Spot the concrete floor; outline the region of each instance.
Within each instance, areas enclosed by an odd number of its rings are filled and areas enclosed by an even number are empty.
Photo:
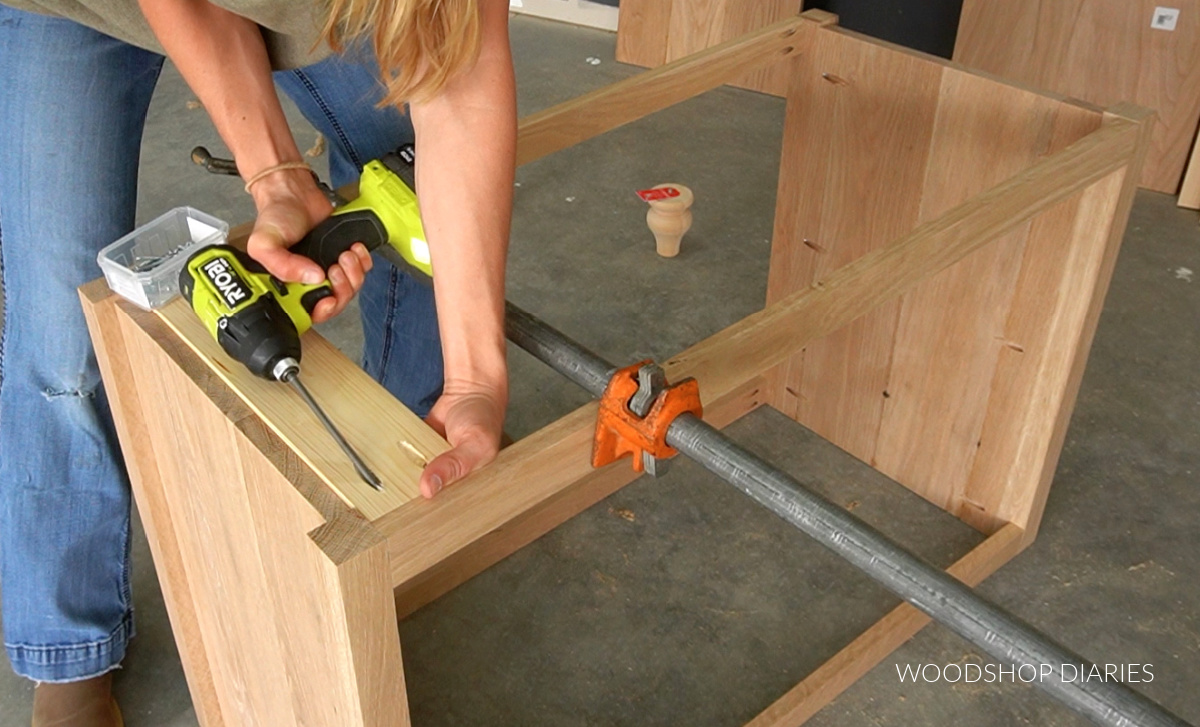
[[[399,624],[415,725],[741,725],[896,603],[888,593],[694,466],[680,461],[666,479],[639,481]],[[1200,271],[1200,233],[1196,213],[1178,210],[1170,196],[1139,193],[1037,543],[983,584],[980,591],[1097,663],[1152,663],[1154,680],[1138,687],[1189,721],[1200,723],[1200,533],[1200,425],[1200,371],[1195,367],[1200,286],[1186,271]],[[509,297],[615,362],[667,357],[759,308],[763,299],[782,121],[781,100],[723,88],[668,111],[518,170]],[[810,721],[817,725],[1083,725],[1088,723],[1030,687],[900,683],[896,664],[989,662],[949,631],[931,625]],[[731,435],[836,500],[936,564],[947,564],[980,540],[978,534],[773,412],[764,409],[731,427]],[[192,144],[220,145],[176,74],[168,70],[155,98],[144,148],[141,220],[186,203],[235,222],[253,213],[237,181],[207,177],[186,161]],[[130,727],[189,727],[196,724],[143,536],[134,552],[139,634],[115,685]],[[512,23],[522,115],[638,72],[613,62],[614,35],[518,17]],[[509,432],[519,438],[580,405],[586,395],[519,352],[513,352]],[[676,260],[657,258],[634,190],[665,181],[685,182],[696,191],[695,224]],[[25,727],[31,684],[0,672],[0,727]],[[323,331],[353,357],[362,343],[352,317]],[[305,147],[314,134],[297,118],[297,136]]]

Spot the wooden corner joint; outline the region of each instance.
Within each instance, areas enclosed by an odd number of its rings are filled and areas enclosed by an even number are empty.
[[[804,20],[821,27],[838,26],[839,15],[820,9],[809,9],[801,12],[800,17]]]
[[[1121,102],[1104,108],[1104,124],[1127,122],[1137,124],[1148,123],[1153,124],[1158,121],[1158,112],[1152,109],[1129,102]]]

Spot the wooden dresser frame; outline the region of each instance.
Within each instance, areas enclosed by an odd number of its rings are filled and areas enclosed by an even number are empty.
[[[1151,113],[1128,105],[1103,110],[1011,85],[945,62],[845,32],[826,12],[809,12],[531,116],[520,125],[519,163],[529,162],[771,65],[786,65],[790,79],[766,308],[667,361],[668,378],[697,377],[709,422],[722,427],[764,404],[777,408],[988,535],[948,571],[975,585],[1033,541],[1133,198],[1152,123]],[[261,401],[267,394],[195,328],[181,302],[151,314],[119,300],[99,280],[80,291],[199,720],[204,726],[391,727],[410,724],[396,619],[429,602],[635,479],[627,463],[593,471],[588,464],[597,406],[588,404],[503,450],[495,462],[427,502],[410,489],[384,507],[350,484],[354,475],[339,458],[304,440],[305,415]],[[751,721],[759,726],[800,724],[924,626],[929,619],[905,603],[892,611]],[[307,335],[305,361],[308,381],[377,432],[413,426],[410,415],[315,334]],[[368,460],[387,456],[364,445]]]

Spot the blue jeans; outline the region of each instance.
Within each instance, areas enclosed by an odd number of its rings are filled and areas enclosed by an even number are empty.
[[[146,111],[164,59],[68,21],[26,13],[0,5],[0,264],[5,294],[4,330],[0,343],[0,578],[5,650],[16,673],[39,681],[66,682],[102,674],[118,664],[134,631],[129,578],[129,487],[75,288],[101,274],[94,260],[99,249],[133,229],[139,149]],[[360,298],[367,325],[366,368],[420,415],[426,413],[441,390],[442,367],[431,291],[383,263],[372,272]],[[332,58],[305,69],[277,74],[277,79],[330,141],[335,185],[350,181],[362,163],[412,138],[411,125],[394,111],[376,111],[377,91],[369,64]]]

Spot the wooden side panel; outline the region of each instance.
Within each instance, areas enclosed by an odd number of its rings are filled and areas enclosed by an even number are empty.
[[[382,539],[344,563],[333,563],[308,533],[322,526],[324,520],[297,494],[291,484],[247,439],[238,437],[236,454],[245,475],[244,485],[267,580],[274,622],[283,650],[293,710],[302,725],[409,725],[395,607],[388,575],[387,553]]]
[[[1024,528],[1034,523],[1045,461],[1058,458],[1053,432],[1069,387],[1064,377],[1035,364],[1015,374],[1005,362],[1057,325],[1057,334],[1044,342],[1058,359],[1074,361],[1082,352],[1083,310],[1098,304],[1100,268],[1081,261],[1106,257],[1120,184],[1105,182],[1063,201],[870,314],[806,346],[785,365],[770,397],[777,408],[940,506],[989,531],[1011,519]],[[844,30],[802,27],[805,46],[814,49],[788,62],[794,76],[787,112],[767,303],[774,304],[801,290],[824,285],[837,270],[1007,180],[1100,128],[1103,116],[1098,110],[1013,86],[889,46],[865,42]],[[1079,296],[1071,311],[1060,310],[1028,287],[1032,276],[1056,292]],[[1076,229],[1080,204],[1103,231],[1088,235]],[[1073,258],[1047,253],[1066,238],[1080,245]],[[1036,335],[1014,330],[1013,315],[1039,329]],[[1030,447],[1024,462],[1012,459],[1020,446]]]
[[[141,406],[124,414],[142,419],[148,446],[155,452],[162,500],[173,524],[179,557],[190,588],[195,624],[203,635],[207,667],[220,716],[210,724],[315,727],[395,727],[409,724],[385,543],[361,516],[340,507],[339,533],[359,532],[352,546],[343,547],[334,559],[310,535],[310,531],[331,529],[326,516],[303,493],[324,488],[314,473],[228,389],[219,390],[220,406],[193,377],[209,372],[153,314],[118,311],[115,316],[133,378],[121,387],[138,391]],[[174,356],[189,357],[186,369]],[[176,347],[168,353],[164,341]]]
[[[1032,232],[1036,237],[1027,245],[1019,279],[1014,285],[1023,295],[1009,308],[996,338],[1001,342],[995,375],[988,380],[994,402],[979,433],[976,461],[970,471],[961,502],[951,503],[950,510],[985,530],[1011,518],[1023,522],[1037,483],[1057,412],[1063,405],[1063,381],[1075,348],[1083,320],[1082,311],[1094,295],[1099,265],[1104,253],[1103,239],[1096,241],[1099,225],[1087,221],[1090,215],[1110,225],[1124,172],[1116,172],[1106,181],[1036,221]],[[1028,407],[1030,400],[1042,402],[1041,412]],[[1076,272],[1072,277],[1057,274],[1066,267]]]
[[[801,31],[814,36],[813,51],[789,62],[793,75],[786,115],[767,301],[769,305],[916,228],[943,67],[909,54],[810,26]],[[858,457],[869,461],[873,455],[892,351],[898,304],[895,300],[814,344],[792,360],[774,406]]]
[[[1004,322],[1011,303],[1029,229],[1025,225],[922,284],[902,300],[888,382],[882,390],[883,411],[873,465],[950,512],[957,511],[978,444],[998,355],[1011,344],[1004,335]],[[1097,113],[953,69],[946,69],[921,204],[920,221],[933,220],[961,202],[1021,172],[1042,157],[1056,152],[1099,127]],[[1075,274],[1061,266],[1053,270],[1060,277]],[[1046,229],[1045,235],[1066,234],[1067,230]]]
[[[1154,123],[1149,111],[1119,106],[1105,121],[1127,118],[1141,122],[1139,145],[1127,171],[1114,172],[1106,181],[1083,192],[1071,221],[1046,214],[1033,231],[1005,331],[1006,339],[1017,344],[1004,349],[993,381],[992,406],[985,421],[979,452],[969,479],[961,517],[983,528],[993,528],[1004,521],[1021,524],[1030,540],[1036,535],[1050,486],[1134,198],[1140,168],[1149,152]],[[1058,268],[1073,272],[1057,279],[1045,279],[1046,271]],[[1014,409],[1016,402],[1029,402],[1024,408]]]
[[[963,6],[954,60],[1029,85],[1083,99],[1105,107],[1126,100],[1159,111],[1161,124],[1155,132],[1141,179],[1142,186],[1172,195],[1177,191],[1200,120],[1200,0],[1183,0],[1167,3],[1156,0],[1027,0],[966,0]],[[1151,21],[1159,5],[1180,10],[1176,28],[1172,31],[1151,28]]]
[[[622,0],[619,17],[616,61],[654,67],[703,50],[799,13],[802,0],[635,0]],[[776,66],[755,72],[731,81],[732,85],[781,96],[787,88],[787,74]]]
[[[188,381],[152,351],[153,345],[127,317],[121,316],[121,331],[127,341],[130,366],[142,373],[135,382],[146,403],[140,413],[147,423],[163,477],[165,498],[175,521],[184,564],[194,589],[197,617],[208,643],[211,672],[226,724],[241,725],[266,718],[282,727],[297,726],[283,660],[284,650],[274,623],[275,609],[263,607],[271,601],[244,491],[239,493],[244,477],[236,452],[236,433],[227,421],[215,421],[206,411],[209,407],[187,395]],[[240,618],[221,618],[225,613],[240,614]],[[175,402],[168,407],[158,402]]]
[[[152,445],[146,420],[141,415],[142,402],[127,356],[125,342],[117,322],[114,298],[102,278],[81,288],[80,295],[118,433],[138,510],[147,538],[198,720],[206,727],[224,727],[210,664],[207,644],[196,615],[193,587],[184,564],[175,524],[162,491],[162,479],[158,466],[158,453]]]

